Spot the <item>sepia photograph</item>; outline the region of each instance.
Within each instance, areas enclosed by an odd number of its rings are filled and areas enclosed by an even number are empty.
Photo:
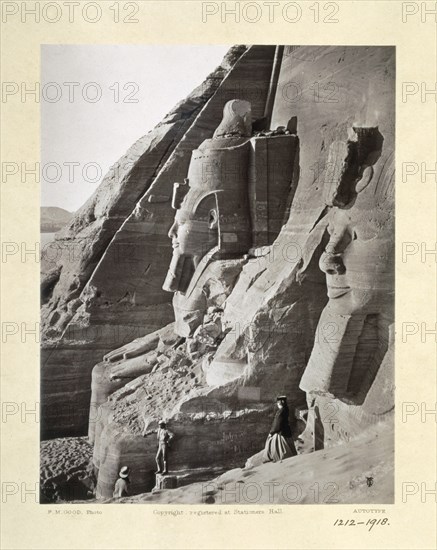
[[[41,44],[41,181],[40,504],[110,504],[241,505],[241,514],[247,505],[388,505],[394,503],[395,335],[395,134],[396,46],[387,45],[294,45],[288,44],[123,45]]]
[[[436,414],[437,208],[437,5],[435,0],[176,0],[4,0],[0,1],[1,50],[0,215],[1,246],[1,503],[0,546],[6,550],[435,550],[437,546]]]

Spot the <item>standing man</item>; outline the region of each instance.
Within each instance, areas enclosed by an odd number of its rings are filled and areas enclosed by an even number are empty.
[[[156,457],[156,461],[158,469],[156,473],[161,474],[167,474],[168,472],[167,462],[168,456],[168,450],[170,446],[170,443],[174,436],[171,432],[167,429],[166,422],[160,420],[159,427],[157,433],[158,447],[158,451]],[[162,469],[161,466],[161,460],[162,462]]]

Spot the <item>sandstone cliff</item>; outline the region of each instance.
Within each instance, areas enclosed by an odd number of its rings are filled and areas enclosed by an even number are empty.
[[[85,434],[88,421],[91,369],[107,351],[163,326],[172,320],[171,295],[162,290],[162,277],[168,265],[171,249],[167,234],[173,214],[170,203],[171,187],[174,181],[183,181],[192,149],[212,134],[220,120],[223,103],[241,93],[253,99],[261,117],[274,47],[261,47],[249,52],[245,46],[232,47],[220,66],[186,99],[180,102],[157,127],[135,143],[108,173],[95,193],[75,215],[68,226],[56,236],[56,242],[45,251],[46,260],[53,264],[43,277],[41,318],[43,342],[42,351],[42,400],[43,436]],[[242,55],[245,59],[244,65],[240,62]]]

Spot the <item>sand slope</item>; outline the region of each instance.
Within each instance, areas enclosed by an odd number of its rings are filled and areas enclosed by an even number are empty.
[[[218,504],[350,504],[357,503],[387,504],[394,502],[394,441],[393,432],[387,427],[379,426],[359,439],[333,448],[291,458],[275,464],[269,463],[249,468],[231,470],[210,482],[198,483],[176,489],[138,495],[121,499],[117,502],[132,503],[199,504],[203,503]],[[367,478],[373,478],[369,487]]]

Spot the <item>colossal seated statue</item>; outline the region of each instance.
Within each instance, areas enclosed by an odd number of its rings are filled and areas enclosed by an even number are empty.
[[[294,162],[298,149],[298,137],[290,132],[263,132],[259,135],[252,135],[251,106],[249,102],[235,99],[225,103],[222,120],[211,139],[207,139],[193,152],[185,183],[175,183],[172,202],[176,217],[168,233],[173,245],[173,256],[162,288],[174,293],[173,306],[175,313],[175,323],[172,329],[180,337],[191,338],[202,323],[209,307],[221,307],[231,292],[249,254],[256,248],[265,247],[273,243],[287,217],[287,212],[297,185]],[[151,372],[157,363],[156,347],[159,340],[158,331],[134,341],[105,355],[104,361],[95,367],[93,373],[92,408],[97,410],[108,396],[134,378]],[[94,438],[95,425],[90,423],[89,435]],[[231,366],[239,371],[243,365],[233,361]]]
[[[329,441],[329,432],[317,437],[317,423],[321,431],[320,408],[335,400],[337,409],[343,408],[343,419],[350,414],[350,430],[353,431],[354,415],[361,417],[370,411],[375,415],[390,411],[393,406],[392,351],[393,338],[394,274],[394,164],[392,151],[383,151],[382,138],[376,128],[358,128],[356,132],[355,141],[337,142],[331,146],[324,193],[325,201],[330,210],[320,223],[325,229],[325,247],[319,261],[319,267],[325,275],[328,302],[321,315],[312,352],[299,386],[307,393],[311,421],[308,429],[318,441],[315,446],[323,446],[324,441]],[[321,337],[327,326],[333,327],[329,338]],[[337,419],[331,426],[333,432],[338,426]]]

